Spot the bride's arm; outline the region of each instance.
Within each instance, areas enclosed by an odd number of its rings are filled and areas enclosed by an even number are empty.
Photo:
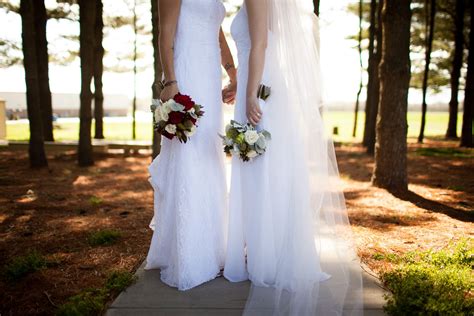
[[[166,101],[174,97],[179,91],[174,69],[174,44],[176,31],[180,8],[180,0],[151,0],[154,1],[158,1],[159,15],[159,27],[160,31],[159,38],[159,44],[161,60],[165,81],[165,87],[162,91],[160,96],[161,100]]]
[[[247,86],[247,104],[246,111],[249,122],[254,125],[258,124],[262,116],[262,112],[259,106],[257,95],[259,86],[262,79],[265,61],[265,54],[267,46],[268,27],[267,8],[267,0],[245,0],[247,8],[249,28],[251,43],[251,49],[249,57],[249,74]]]
[[[223,31],[220,28],[219,36],[219,40],[221,52],[221,63],[230,79],[230,83],[226,86],[222,92],[223,102],[228,103],[232,103],[235,98],[237,85],[236,70],[233,58]]]

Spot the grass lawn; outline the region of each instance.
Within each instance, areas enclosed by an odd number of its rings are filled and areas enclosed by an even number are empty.
[[[352,112],[335,111],[324,113],[328,131],[332,131],[333,127],[338,127],[339,135],[334,136],[335,141],[343,142],[360,141],[363,134],[363,127],[365,118],[363,112],[359,113],[356,138],[352,138],[352,132],[354,117]],[[128,140],[132,138],[132,126],[131,122],[110,122],[104,121],[104,131],[106,139],[113,140]],[[426,136],[440,136],[444,135],[447,127],[448,117],[448,113],[442,112],[427,113],[427,123],[425,133]],[[66,122],[58,124],[54,131],[55,139],[60,141],[69,140],[77,140],[78,136],[79,122]],[[28,123],[11,122],[7,122],[7,140],[27,140],[29,136]],[[408,133],[408,137],[417,137],[419,132],[421,117],[421,113],[417,112],[408,112],[408,119],[409,128]],[[151,140],[152,136],[150,122],[139,122],[137,124],[137,140]],[[461,129],[462,115],[459,115],[458,122],[458,136]]]

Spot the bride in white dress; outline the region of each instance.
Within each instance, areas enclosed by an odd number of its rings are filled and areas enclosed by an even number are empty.
[[[235,120],[243,123],[248,121],[259,128],[264,128],[273,135],[265,154],[249,162],[242,162],[238,157],[233,158],[230,198],[228,243],[224,276],[233,283],[250,279],[252,286],[244,314],[257,315],[362,315],[362,287],[360,262],[356,254],[342,192],[337,185],[339,179],[332,141],[326,137],[321,114],[321,81],[319,59],[319,34],[317,17],[313,13],[312,0],[246,0],[232,24],[232,35],[237,44],[239,65]],[[271,87],[271,96],[264,102],[256,98],[260,82]]]
[[[159,0],[160,18],[160,48],[165,81],[165,87],[160,97],[164,102],[179,93],[190,95],[196,103],[201,104],[205,113],[198,123],[197,131],[185,145],[176,139],[170,140],[163,137],[160,155],[149,165],[150,181],[154,190],[154,216],[149,226],[154,230],[144,269],[161,269],[161,278],[163,282],[180,290],[187,290],[215,278],[223,267],[225,252],[227,219],[226,208],[226,186],[222,151],[218,134],[222,128],[221,60],[232,80],[235,75],[231,55],[220,28],[221,23],[225,15],[225,9],[220,0]],[[235,92],[235,81],[223,92],[229,102]]]

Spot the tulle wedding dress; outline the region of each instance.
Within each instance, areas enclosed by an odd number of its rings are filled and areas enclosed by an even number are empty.
[[[262,83],[271,87],[271,94],[264,104],[262,100],[263,119],[258,127],[268,130],[273,136],[265,154],[249,162],[242,162],[238,157],[233,157],[230,197],[228,243],[224,275],[229,281],[237,282],[250,279],[253,283],[244,314],[253,315],[362,315],[362,287],[360,262],[356,254],[343,196],[338,186],[338,173],[332,141],[326,137],[321,114],[321,81],[319,61],[319,37],[318,22],[310,0],[268,0],[269,27],[266,59]],[[238,85],[235,119],[240,122],[246,122],[246,86],[248,75],[248,63],[251,44],[249,35],[247,11],[245,3],[234,19],[231,30],[238,49]]]
[[[186,144],[181,144],[177,139],[169,140],[163,137],[161,153],[149,166],[150,180],[154,190],[154,216],[149,226],[154,230],[145,269],[161,269],[161,278],[163,282],[180,290],[187,290],[215,278],[224,264],[226,236],[226,187],[222,148],[218,134],[221,133],[222,119],[220,48],[218,40],[219,30],[225,14],[225,9],[220,0],[182,0],[174,48],[174,66],[180,92],[191,96],[195,102],[203,106],[205,113],[199,122],[197,131]]]

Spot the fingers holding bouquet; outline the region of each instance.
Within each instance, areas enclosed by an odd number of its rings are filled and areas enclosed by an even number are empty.
[[[161,88],[162,90],[160,96],[160,100],[164,102],[169,101],[169,100],[174,98],[179,92],[178,86],[176,80],[170,80],[165,82],[161,83]]]
[[[246,110],[246,115],[249,122],[251,124],[256,127],[262,118],[263,114],[261,107],[260,109],[260,107],[259,102],[257,97],[250,97],[247,99]]]

